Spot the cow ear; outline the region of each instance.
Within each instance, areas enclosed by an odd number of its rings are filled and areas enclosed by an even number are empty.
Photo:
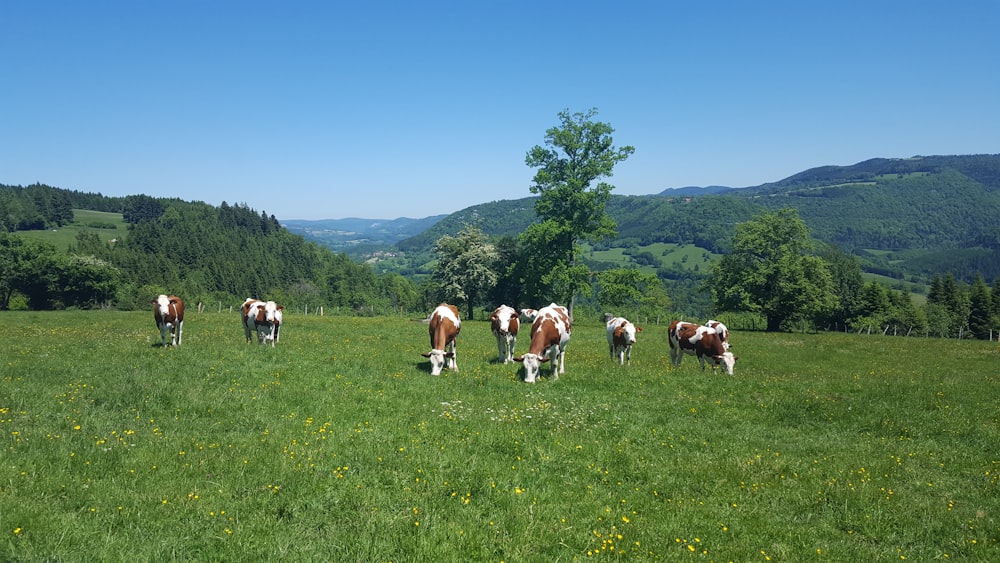
[[[455,354],[452,352],[448,352],[450,353],[445,354],[445,357],[450,358],[454,358]]]
[[[540,362],[543,363],[550,361],[550,358],[548,357],[544,357],[540,359]]]
[[[431,354],[429,353],[422,353],[421,355],[426,358],[432,357],[431,356]]]
[[[636,328],[636,332],[642,332],[643,330],[643,328],[638,326]]]
[[[523,360],[523,356],[516,356],[512,359],[517,362],[522,362]]]

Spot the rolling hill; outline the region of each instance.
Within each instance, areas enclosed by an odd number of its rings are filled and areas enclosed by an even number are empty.
[[[835,245],[861,258],[864,270],[899,280],[924,281],[936,274],[952,272],[960,279],[971,280],[978,271],[989,281],[1000,274],[1000,155],[917,156],[904,159],[871,159],[849,166],[826,166],[810,169],[776,182],[738,189],[721,187],[667,189],[658,194],[643,196],[612,196],[607,209],[618,225],[618,237],[598,245],[599,249],[632,249],[634,254],[653,244],[693,245],[711,253],[726,253],[734,226],[762,212],[785,207],[796,208],[817,240]],[[455,235],[465,224],[474,224],[491,236],[515,235],[535,220],[533,197],[479,204],[449,215],[430,217],[424,225],[411,225],[410,233],[424,227],[419,233],[399,238],[395,248],[412,256],[410,266],[428,260],[434,241],[446,234]],[[307,238],[324,242],[313,234],[304,233]]]

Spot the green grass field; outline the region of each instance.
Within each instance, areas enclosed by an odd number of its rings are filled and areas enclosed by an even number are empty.
[[[737,375],[702,372],[691,356],[678,368],[670,367],[665,326],[645,326],[629,367],[613,365],[599,324],[577,326],[567,352],[567,374],[530,385],[519,381],[517,366],[496,364],[496,346],[485,322],[465,322],[459,341],[458,371],[429,376],[427,326],[411,319],[287,316],[277,348],[246,345],[236,315],[188,312],[182,347],[161,349],[151,312],[0,312],[0,561],[540,561],[605,560],[792,561],[999,560],[1000,550],[1000,345],[985,342],[834,334],[732,333]]]

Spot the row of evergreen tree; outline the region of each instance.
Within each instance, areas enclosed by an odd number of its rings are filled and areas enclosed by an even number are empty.
[[[911,294],[902,290],[886,288],[877,282],[871,281],[863,285],[853,301],[853,311],[848,322],[844,326],[858,332],[873,331],[902,336],[914,335],[959,338],[1000,339],[1000,277],[990,287],[980,275],[971,285],[956,281],[955,276],[949,273],[943,276],[934,276],[925,305],[919,306],[915,303]]]

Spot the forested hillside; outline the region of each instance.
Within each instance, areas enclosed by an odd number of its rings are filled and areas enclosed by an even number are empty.
[[[1000,274],[1000,162],[1000,155],[914,157],[910,159],[874,159],[851,166],[829,166],[808,170],[778,182],[698,196],[690,189],[678,196],[673,190],[650,196],[612,196],[607,212],[618,224],[618,237],[603,243],[603,248],[632,249],[657,243],[692,244],[714,253],[726,253],[733,226],[763,211],[789,207],[796,209],[816,239],[835,245],[860,258],[865,270],[898,279],[916,279],[926,283],[935,275],[951,272],[962,281],[971,282],[978,272],[990,281]],[[422,234],[399,243],[398,248],[414,255],[416,263],[426,259],[435,239],[458,232],[466,223],[476,225],[489,235],[504,236],[520,232],[534,220],[533,198],[484,203],[452,214]]]
[[[247,297],[266,298],[299,307],[323,305],[352,311],[421,310],[426,308],[416,285],[396,274],[376,276],[371,268],[308,241],[283,229],[276,218],[242,204],[215,207],[203,203],[138,196],[110,198],[92,194],[85,195],[46,186],[17,187],[0,186],[0,198],[12,219],[0,234],[0,309],[18,305],[10,299],[24,299],[22,305],[36,310],[111,305],[125,309],[146,308],[152,295],[176,293],[192,303],[238,305]],[[8,234],[11,225],[38,225],[57,229],[73,222],[72,210],[65,205],[95,207],[115,213],[127,226],[127,235],[109,240],[94,229],[81,229],[68,248],[59,248],[29,235],[34,231],[20,229]],[[18,219],[20,211],[36,218],[29,221]]]

